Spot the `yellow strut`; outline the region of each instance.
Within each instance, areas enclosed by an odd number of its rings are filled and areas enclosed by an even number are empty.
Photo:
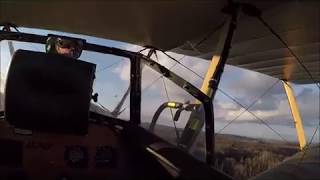
[[[293,119],[297,133],[298,139],[299,140],[300,150],[304,150],[302,149],[306,146],[306,142],[303,125],[301,117],[294,93],[290,83],[287,81],[283,81],[283,85],[288,98],[289,105],[291,110]]]
[[[209,83],[214,73],[215,75],[217,67],[217,66],[220,60],[220,57],[215,55],[214,57],[213,55],[213,57],[207,72],[205,78],[201,87],[201,91],[207,95],[207,96],[211,97],[212,95],[212,90],[209,86]]]
[[[222,53],[226,39],[228,35],[228,29],[229,29],[231,25],[229,21],[231,21],[231,19],[230,18],[223,27],[223,28],[221,31],[220,38],[215,51],[217,53],[213,56],[208,69],[202,85],[200,90],[208,96],[212,98],[212,88],[209,87],[209,84],[212,77],[216,77],[215,76],[217,72],[217,67],[221,59],[220,54],[222,54]]]

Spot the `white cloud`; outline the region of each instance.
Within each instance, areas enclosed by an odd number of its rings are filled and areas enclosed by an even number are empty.
[[[231,110],[233,109],[234,110],[238,109],[238,107],[235,103],[229,102],[223,102],[219,104],[222,109],[226,109]]]
[[[123,62],[125,63],[121,63],[115,68],[113,70],[114,73],[119,74],[120,78],[125,81],[129,81],[130,79],[130,62]]]
[[[195,85],[201,83],[200,79],[193,74],[188,70],[178,64],[171,70]],[[206,70],[207,66],[206,61],[202,60],[194,60],[195,58],[186,57],[183,61],[184,64],[192,69],[197,72],[202,72]],[[160,76],[160,74],[154,71],[148,67],[143,68],[142,76],[143,80],[142,81],[142,88],[146,87]],[[130,69],[130,64],[129,63],[123,64],[117,66],[114,71],[115,73],[119,73],[122,80],[128,81],[130,76],[129,77]],[[158,61],[162,65],[169,68],[175,64],[175,62],[164,54],[158,51],[157,54],[157,60],[154,54],[151,58],[156,61]],[[168,92],[170,90],[170,95],[174,97],[175,96],[181,93],[179,88],[174,87],[177,85],[169,84]],[[128,45],[123,47],[124,49],[136,52],[144,48],[136,45]],[[157,83],[150,88],[152,89],[163,89],[162,85],[161,83]],[[168,53],[172,56],[177,59],[178,59],[183,56],[175,53]],[[147,54],[147,50],[142,53]],[[170,81],[165,81],[168,82]]]
[[[223,78],[219,87],[221,89],[236,99],[242,104],[246,106],[250,104],[259,97],[278,80],[262,74],[230,66],[227,66],[224,71]],[[259,100],[250,110],[253,113],[262,119],[272,123],[288,124],[292,123],[291,113],[281,82],[280,82],[272,88],[269,93]],[[220,120],[227,121],[232,120],[245,109],[225,97],[217,96],[215,103],[215,118]],[[318,115],[316,109],[319,108],[319,103],[315,102],[311,103],[311,99],[317,99],[316,93],[307,93],[307,91],[297,99],[301,99],[301,110],[304,120],[307,121],[313,120]],[[157,107],[163,102],[166,101],[166,94],[164,90],[164,86],[161,79],[156,83],[148,91],[161,93],[157,97],[153,96],[146,100],[149,101],[148,107],[144,107],[145,110],[149,109],[148,113],[154,112]],[[209,61],[206,61],[191,57],[185,57],[181,62],[202,76],[204,76],[209,65]],[[190,95],[170,81],[166,79],[167,90],[171,99],[183,102],[187,100],[195,100]],[[190,71],[180,65],[175,65],[177,66],[171,70],[193,84],[200,88],[202,80]],[[143,77],[142,88],[144,88],[160,76],[160,75],[147,67],[143,70]],[[175,62],[170,59],[162,53],[158,53],[159,63],[167,67],[168,68],[172,66]],[[255,122],[260,121],[247,111],[238,118],[237,122],[246,122],[250,121]],[[121,74],[121,77],[128,79],[129,67],[131,66],[128,64],[125,66],[119,66],[116,71]],[[131,45],[126,47],[126,49],[136,51],[142,49],[142,47]],[[169,54],[178,59],[183,56],[173,53]],[[152,102],[158,102],[156,103],[152,103],[154,107],[150,107]]]

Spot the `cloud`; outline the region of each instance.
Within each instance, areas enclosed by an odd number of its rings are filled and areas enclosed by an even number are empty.
[[[129,81],[130,79],[130,62],[126,61],[128,62],[121,63],[114,68],[113,71],[114,73],[119,74],[120,78],[125,81]]]
[[[309,102],[314,100],[315,96],[318,96],[319,98],[319,93],[318,95],[316,94],[315,93],[313,89],[309,88],[305,88],[297,95],[297,99],[299,99],[301,103],[308,104]]]
[[[320,105],[319,107],[320,100],[319,93],[319,89],[315,88],[314,89],[308,88],[304,88],[301,93],[298,94],[297,99],[298,106],[301,112],[301,115],[303,119],[304,123],[311,125],[315,125],[319,123],[320,117]]]
[[[246,107],[254,101],[258,99],[255,105],[249,109],[252,113],[271,124],[279,124],[292,126],[293,122],[286,95],[284,91],[282,83],[276,79],[263,74],[250,71],[231,66],[226,66],[219,88],[233,97]],[[260,122],[251,113],[247,112],[243,113],[244,108],[217,92],[216,98],[214,102],[215,119],[221,121],[227,121],[231,120],[242,113],[236,122]],[[318,113],[319,103],[314,100],[320,98],[313,89],[308,89],[307,85],[297,97],[303,119],[306,125],[314,123]],[[143,108],[146,114],[152,114],[161,103],[167,101],[164,85],[161,79],[148,90],[149,96],[145,96],[144,101],[148,101]],[[170,99],[182,102],[189,100],[193,102],[194,98],[170,81],[165,80]],[[204,77],[210,62],[191,57],[184,57],[181,62],[186,66],[192,69]],[[202,79],[198,77],[181,65],[177,65],[171,70],[179,75],[199,88],[201,87]],[[143,88],[147,87],[150,83],[157,79],[160,75],[149,68],[145,66],[143,73]],[[159,63],[169,68],[176,63],[161,53],[158,53]],[[124,66],[119,66],[116,71],[121,74],[121,77],[128,77],[129,67],[129,63]],[[127,49],[136,51],[142,49],[140,46],[127,46]],[[169,54],[178,59],[182,57],[182,55],[171,53]],[[262,94],[269,89],[273,85],[275,86],[261,98]],[[170,118],[169,112],[165,117]]]
[[[287,125],[294,126],[291,112],[286,95],[284,94],[280,96],[271,94],[261,99],[253,107],[248,110],[263,120],[271,124]],[[314,126],[318,124],[319,118],[319,94],[317,89],[313,90],[308,88],[303,88],[302,92],[297,96],[298,106],[305,126]],[[237,106],[229,106],[230,102],[226,101],[216,101],[214,107],[219,109],[216,111],[222,111],[219,113],[224,115],[217,120],[224,121],[229,121],[233,119],[238,115],[244,111],[244,108]],[[260,122],[260,120],[256,118],[251,114],[249,112],[245,112],[238,118],[236,122]],[[227,106],[224,104],[228,104]]]
[[[260,73],[255,72],[232,67],[229,71],[235,70],[235,72],[230,73],[231,77],[235,75],[235,79],[230,82],[228,87],[232,92],[237,93],[240,97],[244,97],[248,98],[247,94],[251,95],[248,97],[253,98],[259,96],[276,82],[277,82],[277,79],[270,77]],[[279,83],[271,89],[270,93],[275,95],[284,93],[283,88],[280,83]]]
[[[277,110],[279,108],[280,104],[284,98],[284,94],[283,96],[277,96],[273,94],[269,94],[265,96],[258,100],[252,108],[249,109],[254,110],[262,110],[266,111]]]
[[[178,64],[171,70],[173,71],[182,77],[195,85],[199,86],[201,80],[185,68]],[[161,75],[150,68],[145,66],[142,73],[142,88],[148,87],[152,83],[160,77]],[[200,73],[206,71],[206,63],[200,63],[205,61],[201,60],[198,62],[194,60],[196,58],[186,57],[182,60],[186,67],[187,66],[191,68],[195,71]],[[157,52],[157,58],[153,55],[151,58],[156,61],[157,61],[162,65],[168,68],[172,67],[177,62],[175,62],[164,54],[160,52]],[[125,64],[121,64],[116,67],[114,71],[115,73],[119,73],[122,80],[129,81],[130,65],[131,64],[127,63]],[[164,80],[169,87],[167,88],[170,93],[172,97],[178,96],[182,93],[180,89],[174,84],[170,84],[170,80]],[[144,48],[140,46],[134,45],[128,45],[123,47],[124,49],[132,51],[138,51]],[[155,83],[150,89],[163,89],[162,83]],[[175,53],[168,53],[172,56],[177,59],[181,58],[183,56]],[[147,54],[147,50],[142,53]],[[163,81],[160,78],[159,81]]]

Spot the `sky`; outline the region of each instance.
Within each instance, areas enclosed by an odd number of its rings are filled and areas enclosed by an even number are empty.
[[[232,124],[222,131],[222,133],[241,135],[252,137],[279,139],[277,135],[255,118],[252,114],[257,116],[266,122],[290,141],[296,141],[297,139],[291,114],[287,99],[283,87],[282,82],[274,78],[255,72],[227,65],[225,68],[214,103],[215,123],[215,132],[219,131],[226,124],[237,116],[240,116]],[[121,57],[84,51],[79,59],[97,64],[96,77],[93,90],[99,94],[99,102],[110,110],[112,110],[125,92],[129,85],[130,60]],[[149,122],[157,108],[164,102],[168,101],[165,91],[165,87],[167,88],[169,99],[174,101],[185,102],[187,101],[194,102],[194,98],[168,80],[159,78],[156,82],[160,75],[147,67],[143,67],[142,82],[142,118],[143,122]],[[319,89],[314,85],[298,85],[294,84],[293,86],[301,112],[307,138],[310,139],[314,130],[319,124]],[[132,51],[139,51],[143,47],[136,45],[88,36],[36,29],[20,28],[20,31],[25,32],[45,35],[49,33],[71,36],[85,39],[89,42]],[[199,88],[200,88],[203,80],[182,66],[178,65],[163,54],[158,51],[158,60],[154,55],[152,58],[168,68],[174,66],[171,70],[179,75]],[[195,57],[191,57],[169,52],[169,54],[177,59],[181,59],[181,63],[204,77],[210,62]],[[6,74],[10,63],[10,54],[8,50],[8,41],[3,41],[0,48],[1,58],[1,82],[0,91],[2,92],[5,85]],[[14,42],[14,49],[27,49],[39,51],[44,51],[44,46],[37,44]],[[173,126],[170,111],[165,111],[161,116],[160,124]],[[251,113],[245,112],[243,108],[222,93],[227,94],[239,102],[245,107],[249,106],[252,102],[257,101],[256,104],[249,109]],[[184,127],[190,114],[186,112],[176,124],[180,128]],[[129,97],[124,104],[125,110],[120,117],[124,119],[129,119]],[[260,96],[272,86],[274,87],[262,97]],[[319,137],[318,133],[314,141],[318,141]],[[149,85],[155,81],[154,85]]]

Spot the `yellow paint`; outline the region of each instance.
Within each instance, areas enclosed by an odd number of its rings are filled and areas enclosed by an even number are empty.
[[[303,149],[306,145],[306,141],[304,131],[301,117],[294,93],[290,83],[286,81],[283,81],[283,85],[288,98],[289,105],[291,110],[293,119],[295,124],[296,129],[300,147],[300,150],[304,150]]]
[[[174,102],[169,102],[168,101],[167,106],[171,108],[176,108],[176,103]]]
[[[230,24],[231,19],[231,17],[224,25],[222,30],[219,32],[221,32],[218,44],[217,45],[215,51],[215,55],[213,55],[212,59],[206,74],[205,78],[201,87],[201,91],[211,98],[213,98],[212,95],[212,90],[213,89],[209,88],[209,83],[212,77],[215,77],[217,72],[217,66],[218,66],[221,59],[220,55],[221,55],[223,50],[226,39],[227,37],[229,27],[230,29],[231,22]]]
[[[213,56],[212,60],[209,67],[204,80],[200,90],[208,96],[211,97],[212,93],[212,89],[210,88],[209,87],[209,83],[211,79],[214,75],[216,72],[217,66],[220,60],[220,56],[215,56],[217,55]]]

